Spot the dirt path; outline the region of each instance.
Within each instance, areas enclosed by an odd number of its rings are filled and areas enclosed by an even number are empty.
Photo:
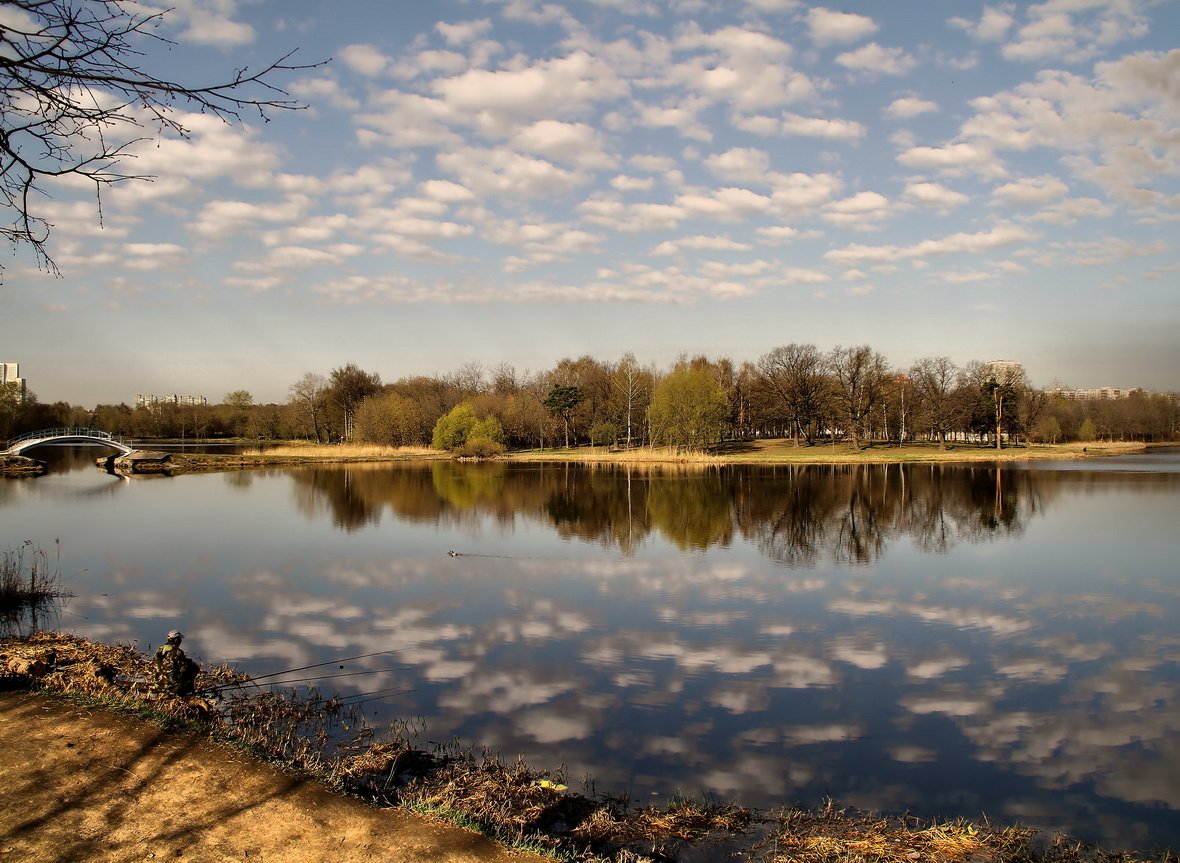
[[[199,738],[170,734],[149,724],[99,710],[87,711],[42,693],[0,692],[0,859],[41,863],[77,861],[274,861],[350,863],[357,861],[476,863],[537,863],[541,858],[510,851],[472,832],[400,811],[377,809],[285,774],[246,755]]]

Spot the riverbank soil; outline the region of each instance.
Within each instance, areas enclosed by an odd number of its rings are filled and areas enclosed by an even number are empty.
[[[446,861],[452,863],[539,863],[541,858],[509,850],[478,834],[407,812],[372,807],[266,765],[245,754],[185,732],[170,733],[149,723],[101,710],[88,710],[40,692],[0,692],[0,859],[38,863],[142,861],[274,861],[350,863],[365,861]]]

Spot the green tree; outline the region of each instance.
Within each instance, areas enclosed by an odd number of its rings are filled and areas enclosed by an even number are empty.
[[[1054,444],[1062,438],[1062,430],[1059,422],[1055,415],[1045,415],[1038,420],[1032,431],[1032,437],[1039,442]]]
[[[18,418],[23,401],[22,394],[17,383],[10,382],[0,385],[0,442],[17,435]]]
[[[569,435],[570,429],[570,419],[573,412],[584,399],[584,392],[577,386],[554,385],[550,390],[548,395],[544,402],[545,407],[553,416],[560,416],[564,424],[565,436],[565,447],[569,449],[570,443]]]
[[[464,402],[454,408],[436,422],[432,438],[432,446],[437,449],[462,452],[465,448],[478,449],[482,455],[489,450],[503,451],[504,431],[498,418],[492,414],[479,418],[472,402]]]
[[[234,391],[225,395],[223,402],[226,406],[239,410],[246,410],[253,406],[254,399],[251,393],[243,389]]]
[[[614,444],[617,439],[617,429],[613,423],[605,422],[596,424],[590,429],[589,434],[591,445],[602,445],[609,446]]]
[[[437,449],[453,451],[465,444],[472,430],[478,422],[473,406],[466,402],[455,407],[445,415],[438,420],[434,428],[432,438],[432,446]]]
[[[720,441],[728,413],[728,401],[725,392],[708,366],[699,364],[690,364],[682,359],[672,371],[656,385],[649,409],[652,442],[698,452]]]
[[[1083,442],[1090,442],[1095,440],[1097,436],[1097,430],[1095,422],[1091,418],[1087,417],[1082,422],[1079,428],[1078,439]]]
[[[998,367],[993,364],[984,367],[984,380],[981,386],[982,392],[987,395],[991,403],[995,432],[995,448],[1001,449],[1003,445],[1003,435],[1007,426],[1015,423],[1018,418],[1021,391],[1024,385],[1023,372],[1012,367]]]

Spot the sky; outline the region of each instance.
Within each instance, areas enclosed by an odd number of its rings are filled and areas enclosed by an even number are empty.
[[[176,44],[143,44],[145,68],[199,85],[298,51],[295,62],[324,64],[272,79],[308,107],[229,125],[206,115],[185,116],[186,140],[148,128],[130,169],[156,178],[102,191],[71,182],[47,185],[38,211],[54,224],[49,249],[61,276],[40,271],[26,249],[5,254],[0,289],[0,360],[16,363],[41,402],[132,403],[137,393],[223,395],[244,388],[259,402],[282,402],[301,376],[354,363],[384,380],[508,363],[525,375],[584,354],[612,363],[628,352],[662,370],[683,353],[752,362],[780,344],[871,345],[899,369],[925,356],[1022,362],[1035,386],[1180,388],[1180,4],[1174,0],[1053,0],[1025,3],[925,0],[818,5],[792,0],[340,0],[172,0],[159,33]]]

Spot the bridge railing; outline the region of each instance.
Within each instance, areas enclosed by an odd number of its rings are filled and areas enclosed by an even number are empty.
[[[59,427],[61,428],[44,429],[26,433],[6,441],[5,449],[10,449],[14,446],[29,440],[48,439],[56,437],[88,437],[105,440],[123,442],[108,431],[82,427]]]

